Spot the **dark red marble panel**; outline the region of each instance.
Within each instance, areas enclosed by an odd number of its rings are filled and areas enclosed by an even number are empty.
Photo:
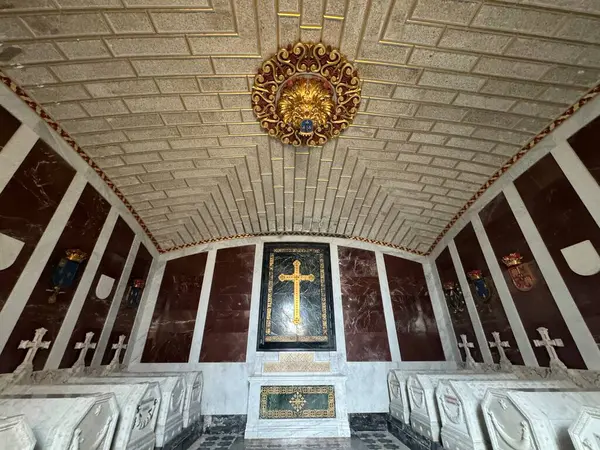
[[[455,334],[457,342],[461,342],[460,335],[465,334],[467,337],[468,341],[474,344],[474,348],[471,349],[471,353],[474,359],[479,362],[483,362],[481,351],[477,342],[474,330],[460,286],[456,271],[448,247],[436,258],[436,265],[442,285],[444,286],[451,282],[455,288],[452,294],[445,288],[443,289]],[[464,352],[461,348],[461,353],[464,361]]]
[[[6,109],[0,106],[0,152],[3,148],[20,126],[21,122],[16,118],[9,113]]]
[[[375,253],[371,251],[345,247],[339,247],[339,263],[347,359],[349,361],[390,361],[391,357],[378,275]]]
[[[600,342],[600,303],[598,299],[598,288],[600,284],[600,273],[589,276],[582,276],[571,270],[560,250],[589,239],[596,250],[600,252],[600,229],[552,156],[548,155],[534,165],[516,180],[515,184],[549,252],[569,290],[596,342]]]
[[[24,355],[23,351],[17,348],[21,340],[33,338],[36,328],[45,327],[48,331],[43,339],[54,341],[62,324],[85,267],[85,262],[79,270],[76,281],[71,287],[63,289],[64,293],[59,296],[57,302],[53,304],[47,303],[50,294],[47,290],[52,287],[51,280],[54,269],[68,249],[79,249],[91,256],[92,252],[110,209],[110,205],[89,183],[85,188],[68,221],[39,279],[0,357],[0,372],[12,372],[22,360]],[[48,357],[49,351],[39,351],[34,362],[34,368],[38,370],[42,369]]]
[[[60,364],[60,368],[69,368],[76,362],[80,352],[74,348],[75,344],[84,340],[87,332],[94,332],[93,342],[98,342],[120,278],[134,237],[134,233],[123,219],[119,217],[110,238],[83,306]],[[96,288],[102,275],[108,276],[114,280],[111,292],[107,297],[101,299],[97,296]],[[86,353],[86,365],[90,365],[95,352],[93,348]]]
[[[396,331],[398,337],[402,361],[444,361],[445,358],[426,282],[422,264],[390,255],[384,255],[387,277],[390,293]]]
[[[139,308],[128,304],[125,297],[121,301],[108,341],[108,344],[102,359],[102,364],[105,365],[111,361],[113,354],[111,347],[112,344],[117,343],[120,335],[125,335],[128,342],[135,320]],[[144,245],[140,244],[136,257],[134,261],[130,275],[129,280],[141,279],[147,282],[148,275],[153,259],[150,253]],[[125,353],[121,351],[120,359],[123,360]]]
[[[217,250],[215,266],[200,357],[200,362],[242,362],[246,360],[246,355],[254,265],[255,245]]]
[[[568,140],[569,143],[577,155],[598,183],[600,184],[600,151],[598,151],[598,144],[600,141],[600,116],[580,130]]]
[[[202,284],[206,265],[207,253],[200,253],[168,261],[166,265],[141,361],[155,363],[188,362],[193,336]]]
[[[0,310],[1,310],[64,195],[75,174],[74,170],[44,142],[38,141],[0,194],[0,233],[7,235],[24,243],[19,255],[10,267],[0,271]]]
[[[501,340],[509,342],[510,347],[505,349],[505,353],[512,363],[523,365],[523,360],[492,277],[477,238],[472,224],[468,223],[458,234],[454,240],[466,275],[469,280],[470,289],[488,342],[493,342],[492,332],[499,331]],[[476,283],[480,283],[479,287],[469,277],[468,272],[479,269],[483,278]],[[499,354],[497,350],[490,349],[495,362],[499,362]]]
[[[496,257],[500,263],[512,297],[526,332],[530,340],[539,339],[537,327],[547,327],[550,331],[551,335],[563,339],[565,347],[556,349],[559,356],[570,368],[586,368],[582,358],[563,318],[540,271],[529,246],[507,201],[503,194],[499,194],[480,212],[480,216]],[[519,253],[523,258],[523,269],[530,271],[535,281],[533,287],[528,291],[519,290],[513,282],[507,268],[502,262],[502,257],[514,252]],[[548,366],[550,361],[545,348],[532,347],[540,365]]]

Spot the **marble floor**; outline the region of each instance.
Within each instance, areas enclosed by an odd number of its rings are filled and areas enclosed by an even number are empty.
[[[291,440],[257,440],[245,441],[242,436],[228,434],[204,435],[189,450],[258,450],[262,449],[275,450],[309,450],[410,450],[389,433],[382,431],[353,432],[353,437],[349,439],[329,439]]]

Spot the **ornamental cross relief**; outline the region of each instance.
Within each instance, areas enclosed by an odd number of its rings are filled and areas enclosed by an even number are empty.
[[[303,281],[308,281],[313,282],[315,278],[313,274],[302,275],[300,271],[301,262],[298,260],[293,261],[294,271],[292,274],[280,274],[278,278],[281,282],[288,281],[292,281],[294,284],[294,291],[293,295],[294,303],[294,313],[293,322],[295,325],[299,325],[301,321],[300,314],[300,283]]]

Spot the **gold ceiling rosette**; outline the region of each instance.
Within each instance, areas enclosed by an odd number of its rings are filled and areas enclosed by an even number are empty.
[[[355,68],[338,50],[320,43],[315,44],[299,42],[286,48],[281,48],[276,55],[263,63],[256,76],[252,92],[253,109],[261,125],[269,134],[284,143],[296,146],[322,146],[330,139],[338,137],[342,131],[350,125],[358,110],[361,98],[360,81]]]

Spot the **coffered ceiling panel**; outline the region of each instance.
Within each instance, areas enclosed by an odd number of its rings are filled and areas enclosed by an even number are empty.
[[[493,1],[459,0],[215,0],[0,0],[0,62],[2,71],[23,87],[76,141],[126,197],[163,249],[234,235],[285,232],[328,233],[382,241],[418,252],[427,252],[449,222],[488,179],[525,144],[600,80],[600,0],[515,0]],[[251,111],[250,94],[255,71],[279,48],[300,40],[334,45],[356,64],[363,82],[363,99],[355,122],[341,137],[320,148],[292,148],[265,136]]]

